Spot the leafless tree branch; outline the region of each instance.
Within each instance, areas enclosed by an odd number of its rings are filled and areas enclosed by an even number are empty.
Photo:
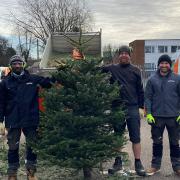
[[[86,0],[23,0],[19,0],[19,5],[21,12],[21,14],[11,14],[13,18],[13,22],[17,25],[23,28],[27,31],[33,34],[33,36],[39,39],[45,44],[47,39],[51,33],[56,32],[73,32],[77,27],[81,27],[83,31],[84,30],[88,30],[87,27],[91,25],[92,17],[90,11],[87,7],[85,1]]]

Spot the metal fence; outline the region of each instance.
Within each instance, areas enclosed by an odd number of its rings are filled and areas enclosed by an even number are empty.
[[[140,69],[141,73],[142,80],[143,84],[143,87],[145,87],[148,79],[151,75],[155,73],[157,69],[157,67],[151,68],[147,68],[143,66],[140,65],[136,66]]]

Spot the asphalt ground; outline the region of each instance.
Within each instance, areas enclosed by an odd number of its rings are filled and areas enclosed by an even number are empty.
[[[155,180],[164,180],[162,179],[169,180],[180,180],[180,177],[174,174],[171,165],[169,153],[169,142],[167,132],[165,129],[163,140],[163,156],[161,170],[160,172],[152,176],[144,177],[140,177],[140,179]],[[151,132],[151,128],[143,118],[141,121],[141,143],[142,149],[141,160],[146,170],[147,169],[149,168],[151,164],[152,152],[152,145]],[[127,152],[129,157],[129,161],[125,166],[124,168],[127,169],[134,170],[134,158],[131,145],[132,146],[130,141],[128,141],[128,142],[123,150],[123,151]],[[110,169],[114,161],[113,159],[111,162],[106,163],[103,165],[103,169],[106,171],[109,167]],[[18,178],[21,180],[25,179],[25,177],[23,174],[22,176]],[[7,177],[4,177],[0,176],[0,179],[7,179]],[[22,135],[22,142],[24,142],[24,138]],[[127,132],[127,136],[128,138],[128,134]]]
[[[167,133],[167,130],[165,130],[163,138],[163,157],[162,161],[161,170],[160,172],[152,176],[141,178],[142,179],[157,180],[161,180],[165,179],[170,180],[180,180],[180,177],[174,174],[171,164],[170,160],[169,141]],[[142,119],[141,122],[141,144],[142,150],[141,159],[143,164],[145,168],[146,169],[150,168],[152,156],[152,145],[151,132],[151,128],[145,120],[146,119]],[[124,149],[122,150],[128,153],[130,162],[128,168],[133,169],[134,169],[134,158],[132,150],[132,145],[130,141],[128,141],[128,142]]]

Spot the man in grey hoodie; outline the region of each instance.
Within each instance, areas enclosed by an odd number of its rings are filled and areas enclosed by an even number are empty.
[[[168,55],[164,54],[165,55],[160,56],[158,62],[158,70],[154,75],[150,77],[147,83],[145,91],[145,106],[147,113],[147,121],[151,126],[151,131],[153,143],[153,150],[152,155],[151,168],[147,172],[148,175],[152,175],[160,170],[163,151],[163,133],[166,126],[166,130],[167,128],[169,138],[170,152],[172,167],[175,173],[180,177],[180,159],[179,142],[179,138],[178,131],[180,123],[180,76],[175,74],[171,71],[171,67],[172,63],[171,59]]]

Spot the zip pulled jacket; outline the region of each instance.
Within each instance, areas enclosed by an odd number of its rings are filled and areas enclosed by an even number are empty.
[[[155,74],[150,77],[147,83],[145,91],[145,105],[147,113],[148,114],[152,114],[153,116],[162,117],[175,117],[180,115],[179,113],[180,109],[180,76],[175,74],[171,72],[166,76],[161,76],[158,70]]]
[[[38,97],[38,89],[39,89],[38,85],[42,86],[44,88],[50,88],[51,86],[51,79],[35,75],[30,75],[27,70],[22,76],[17,78],[10,74],[4,79],[1,81],[0,86],[0,120],[2,123],[5,119],[5,124],[6,128],[21,128],[25,127],[38,126],[39,122],[39,118]]]
[[[129,106],[130,106],[134,105],[140,107],[138,108],[143,108],[144,106],[144,94],[143,87],[141,79],[141,75],[140,70],[136,67],[130,64],[126,65],[116,64],[111,64],[113,65],[105,66],[103,68],[103,72],[110,72],[111,74],[111,83],[118,81],[118,82],[120,86],[120,100],[115,103],[114,106],[115,106],[122,102]]]

